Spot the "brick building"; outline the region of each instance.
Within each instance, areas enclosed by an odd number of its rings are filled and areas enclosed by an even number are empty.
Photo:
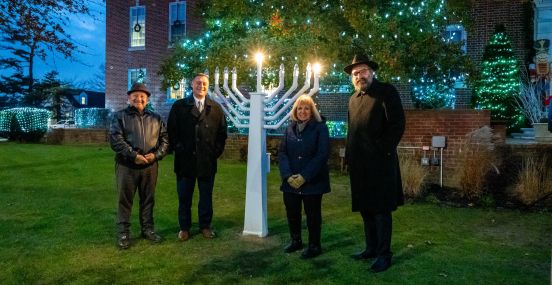
[[[192,36],[202,31],[202,21],[195,9],[200,0],[179,1],[175,0],[158,0],[154,1],[136,0],[106,0],[106,109],[117,110],[126,106],[127,98],[126,93],[132,83],[138,80],[144,81],[152,93],[150,100],[156,110],[162,114],[167,115],[173,102],[183,96],[182,89],[177,90],[160,90],[161,79],[157,75],[161,61],[172,52],[172,43],[180,38]]]

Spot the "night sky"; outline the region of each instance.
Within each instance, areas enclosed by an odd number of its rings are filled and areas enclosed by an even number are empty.
[[[54,70],[59,71],[59,77],[65,81],[78,83],[91,79],[96,74],[105,70],[99,68],[105,63],[105,4],[100,0],[88,1],[92,16],[70,16],[70,21],[65,24],[66,30],[77,43],[78,47],[78,51],[74,53],[76,59],[72,60],[64,59],[62,55],[55,53],[50,53],[45,61],[38,59],[35,68],[35,78],[41,79],[45,73]]]

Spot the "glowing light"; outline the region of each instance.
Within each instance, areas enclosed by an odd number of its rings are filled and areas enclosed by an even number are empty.
[[[316,74],[320,74],[321,71],[321,67],[320,63],[315,63],[313,66],[313,70],[315,73]]]
[[[264,54],[261,52],[257,52],[255,55],[255,59],[258,64],[263,62],[264,58]]]

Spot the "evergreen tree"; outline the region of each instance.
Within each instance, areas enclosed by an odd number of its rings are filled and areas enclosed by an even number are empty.
[[[337,85],[349,82],[349,78],[343,73],[343,67],[349,64],[354,53],[363,52],[375,59],[381,66],[377,77],[383,80],[409,82],[425,76],[436,81],[441,81],[454,71],[460,73],[470,73],[471,67],[468,57],[462,52],[459,44],[449,44],[442,34],[446,26],[452,21],[465,24],[469,8],[466,1],[423,0],[403,1],[378,0],[374,1],[330,0],[294,0],[292,5],[289,1],[273,0],[205,0],[195,13],[202,15],[206,21],[206,33],[186,39],[176,46],[173,53],[160,68],[164,87],[172,86],[181,80],[207,68],[212,71],[217,67],[238,67],[239,82],[252,86],[254,69],[253,54],[260,49],[268,56],[262,66],[268,70],[263,76],[263,85],[276,85],[279,64],[285,64],[286,74],[290,75],[294,64],[299,64],[302,75],[307,62],[320,62],[323,67],[321,84]],[[291,77],[287,76],[285,81],[290,81]]]
[[[516,97],[519,92],[519,69],[516,56],[513,51],[511,42],[506,33],[503,25],[498,25],[485,48],[480,69],[480,78],[476,81],[474,103],[476,108],[486,109],[491,111],[491,118],[495,120],[502,120],[507,121],[509,129],[515,128],[521,126],[524,121],[523,114],[516,103]]]
[[[61,81],[58,77],[59,73],[56,71],[50,71],[44,75],[44,78],[36,83],[34,89],[24,97],[24,101],[27,105],[31,105],[37,107],[45,107],[52,110],[52,118],[59,120],[63,117],[65,105],[70,104],[66,97],[69,96],[69,89],[67,84]]]

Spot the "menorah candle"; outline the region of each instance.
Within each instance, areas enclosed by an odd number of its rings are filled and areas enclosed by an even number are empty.
[[[257,91],[259,94],[262,90],[262,86],[261,82],[262,76],[262,68],[263,54],[259,52],[260,53],[257,53],[255,57],[257,62]]]

